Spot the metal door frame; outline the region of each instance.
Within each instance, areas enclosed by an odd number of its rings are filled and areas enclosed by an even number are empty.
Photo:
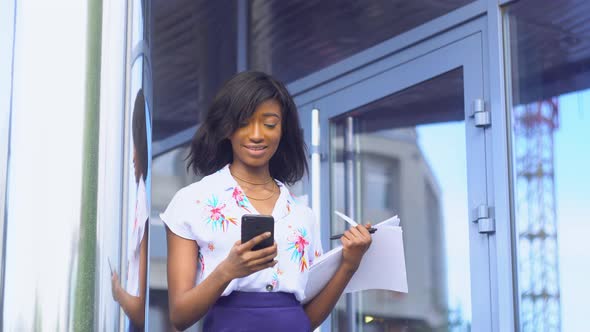
[[[381,98],[430,79],[454,69],[462,67],[463,71],[467,156],[468,162],[467,171],[469,219],[473,219],[472,212],[481,204],[492,206],[492,196],[487,193],[493,192],[493,182],[488,177],[491,167],[491,129],[476,128],[470,116],[473,101],[479,98],[487,100],[487,93],[485,88],[484,63],[487,59],[484,48],[486,36],[485,29],[485,17],[471,21],[457,28],[369,64],[362,65],[342,76],[296,96],[296,100],[301,114],[301,120],[305,128],[311,123],[313,110],[319,114],[315,129],[318,125],[320,146],[312,146],[310,129],[305,131],[306,142],[316,156],[320,156],[320,199],[314,196],[311,183],[306,184],[307,191],[312,193],[311,201],[323,201],[324,206],[317,213],[324,222],[320,225],[324,249],[329,247],[327,236],[330,230],[330,219],[329,206],[330,188],[329,141],[330,137],[329,130],[330,119]],[[493,283],[491,267],[490,236],[478,233],[478,225],[468,220],[464,220],[470,229],[470,252],[472,324],[472,329],[476,331],[493,331],[492,289]],[[331,330],[331,320],[327,320],[322,326],[325,332]]]

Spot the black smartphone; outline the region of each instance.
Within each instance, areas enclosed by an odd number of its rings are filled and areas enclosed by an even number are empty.
[[[263,215],[246,214],[242,216],[241,225],[241,242],[244,243],[261,234],[266,232],[270,232],[271,236],[256,245],[252,248],[253,251],[269,247],[273,245],[274,241],[274,220],[273,216]]]

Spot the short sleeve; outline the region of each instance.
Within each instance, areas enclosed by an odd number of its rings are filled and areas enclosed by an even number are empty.
[[[310,268],[313,264],[314,260],[321,256],[323,254],[322,241],[321,243],[320,223],[314,212],[310,208],[309,211],[310,218],[313,223],[312,246],[312,250],[310,262]]]
[[[136,222],[141,226],[142,230],[149,216],[148,212],[149,214],[147,203],[147,198],[145,184],[142,177],[139,182],[136,200],[136,216],[135,214]]]
[[[181,237],[191,240],[197,240],[191,229],[189,214],[190,210],[188,205],[189,201],[185,190],[181,189],[176,193],[164,212],[160,214],[160,218],[173,233]]]

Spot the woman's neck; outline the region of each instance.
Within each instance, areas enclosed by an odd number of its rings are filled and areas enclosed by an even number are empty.
[[[238,177],[244,180],[256,183],[263,183],[268,181],[271,177],[269,167],[267,163],[265,166],[257,167],[251,167],[242,163],[234,161],[230,166],[230,171],[233,175]]]

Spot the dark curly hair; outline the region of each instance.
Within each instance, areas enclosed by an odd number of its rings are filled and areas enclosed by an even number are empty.
[[[239,128],[240,124],[248,120],[260,104],[268,100],[274,100],[281,106],[282,114],[282,136],[277,150],[270,161],[269,168],[272,177],[287,184],[292,184],[300,180],[308,170],[306,149],[295,103],[283,84],[269,75],[261,72],[247,71],[238,74],[225,83],[214,99],[203,120],[192,140],[188,157],[187,170],[191,168],[196,175],[209,175],[217,171],[233,161],[233,152],[229,137]]]

